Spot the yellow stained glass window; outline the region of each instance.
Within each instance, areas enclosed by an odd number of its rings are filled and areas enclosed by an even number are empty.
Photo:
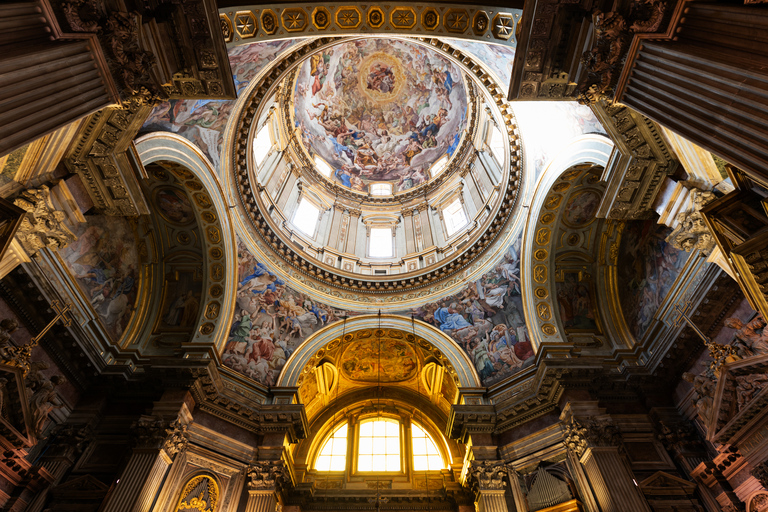
[[[344,423],[335,430],[328,438],[325,442],[315,463],[315,469],[319,471],[342,471],[346,468],[347,448],[347,440],[348,424]]]
[[[361,421],[359,430],[358,471],[365,472],[377,471],[386,472],[400,471],[401,466],[400,447],[400,423],[396,420],[385,418],[378,418]]]
[[[414,471],[433,471],[445,468],[445,464],[441,455],[433,439],[423,428],[413,422],[411,427],[412,435],[413,457]]]

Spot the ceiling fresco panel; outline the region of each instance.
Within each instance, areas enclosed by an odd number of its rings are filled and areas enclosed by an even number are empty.
[[[335,170],[332,179],[356,190],[365,191],[369,182],[392,182],[398,191],[408,179],[417,185],[429,179],[429,167],[446,153],[453,154],[466,127],[467,111],[467,95],[462,74],[457,66],[430,49],[404,41],[381,39],[363,39],[339,45],[311,56],[302,66],[297,77],[294,95],[294,118],[306,149],[324,159]]]

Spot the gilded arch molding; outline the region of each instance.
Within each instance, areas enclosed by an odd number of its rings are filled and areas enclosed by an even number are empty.
[[[529,218],[523,237],[521,264],[521,274],[523,278],[523,294],[525,302],[526,317],[532,342],[536,348],[543,342],[564,341],[564,334],[558,321],[557,300],[554,291],[556,245],[553,226],[557,224],[553,211],[559,210],[562,194],[551,194],[553,185],[571,168],[583,164],[606,165],[612,149],[612,143],[605,137],[594,135],[587,135],[574,141],[563,149],[558,157],[553,160],[545,171],[536,187],[530,209]],[[550,198],[555,198],[558,204],[546,204]]]
[[[515,48],[516,43],[515,30],[522,14],[522,3],[516,8],[479,5],[469,3],[447,5],[439,3],[373,5],[362,3],[336,2],[319,5],[290,3],[245,5],[219,9],[221,28],[228,47],[257,42],[297,37],[352,36],[379,34],[390,36],[431,37],[448,37],[480,42],[490,42]]]
[[[455,381],[459,387],[481,387],[480,379],[472,362],[464,351],[449,337],[438,329],[426,323],[399,315],[364,315],[351,317],[344,321],[339,321],[327,326],[304,341],[294,352],[284,366],[277,383],[277,387],[296,387],[305,368],[313,359],[319,362],[323,356],[317,354],[328,344],[341,339],[342,335],[362,330],[391,329],[413,334],[415,343],[422,340],[444,357],[453,368]]]
[[[221,349],[226,338],[235,304],[236,269],[237,267],[234,231],[223,191],[212,166],[196,147],[180,136],[163,132],[149,133],[136,140],[136,147],[143,165],[155,162],[170,162],[178,165],[191,174],[187,178],[188,183],[201,182],[203,189],[199,192],[200,196],[196,201],[201,208],[210,212],[203,220],[206,239],[204,288],[201,300],[203,307],[197,329],[191,342],[205,344],[218,342],[217,353]],[[185,343],[186,350],[191,350],[194,345]]]

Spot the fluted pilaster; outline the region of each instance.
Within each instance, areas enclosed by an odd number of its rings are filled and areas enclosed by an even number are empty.
[[[603,512],[650,512],[650,508],[633,482],[632,477],[620,455],[618,447],[608,446],[606,447],[590,447],[585,450],[580,461],[583,465],[592,488]]]

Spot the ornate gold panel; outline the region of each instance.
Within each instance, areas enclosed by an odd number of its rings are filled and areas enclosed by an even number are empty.
[[[289,32],[299,32],[305,29],[307,25],[307,14],[302,8],[288,8],[283,10],[281,17],[282,24],[284,29]]]
[[[337,25],[343,29],[355,29],[361,25],[363,18],[361,12],[356,6],[343,6],[338,8],[335,16]]]
[[[469,26],[469,15],[467,11],[463,9],[450,9],[446,14],[444,18],[444,28],[450,32],[457,33],[462,33],[466,31]]]
[[[326,8],[322,6],[318,6],[313,10],[312,17],[312,22],[315,28],[319,30],[323,30],[329,27],[331,21],[331,17],[330,13]]]
[[[557,330],[555,326],[551,324],[543,324],[541,327],[541,331],[546,335],[550,336],[554,336],[557,332]]]
[[[268,35],[272,35],[276,33],[279,27],[277,15],[270,9],[264,9],[261,14],[261,26],[263,31]]]
[[[478,11],[475,15],[473,19],[472,28],[474,34],[478,36],[482,36],[487,30],[489,26],[490,22],[488,15],[485,11]]]
[[[235,14],[234,23],[238,36],[243,39],[251,38],[255,36],[258,29],[255,17],[251,11],[240,11]]]
[[[494,17],[492,27],[493,35],[498,39],[502,39],[506,40],[510,38],[514,32],[515,26],[514,20],[512,15],[508,13],[499,13]]]
[[[410,7],[397,7],[390,13],[390,22],[394,28],[401,29],[408,29],[412,28],[416,25],[417,19],[416,14],[414,9]]]
[[[421,21],[422,25],[426,30],[433,31],[438,27],[440,18],[439,14],[435,8],[429,7],[422,12],[421,17]]]
[[[234,37],[234,32],[232,23],[228,16],[224,14],[220,14],[220,25],[226,44],[232,41]]]
[[[372,7],[368,9],[367,17],[367,21],[368,25],[372,28],[380,28],[384,24],[385,18],[384,13],[381,8],[377,7]]]

